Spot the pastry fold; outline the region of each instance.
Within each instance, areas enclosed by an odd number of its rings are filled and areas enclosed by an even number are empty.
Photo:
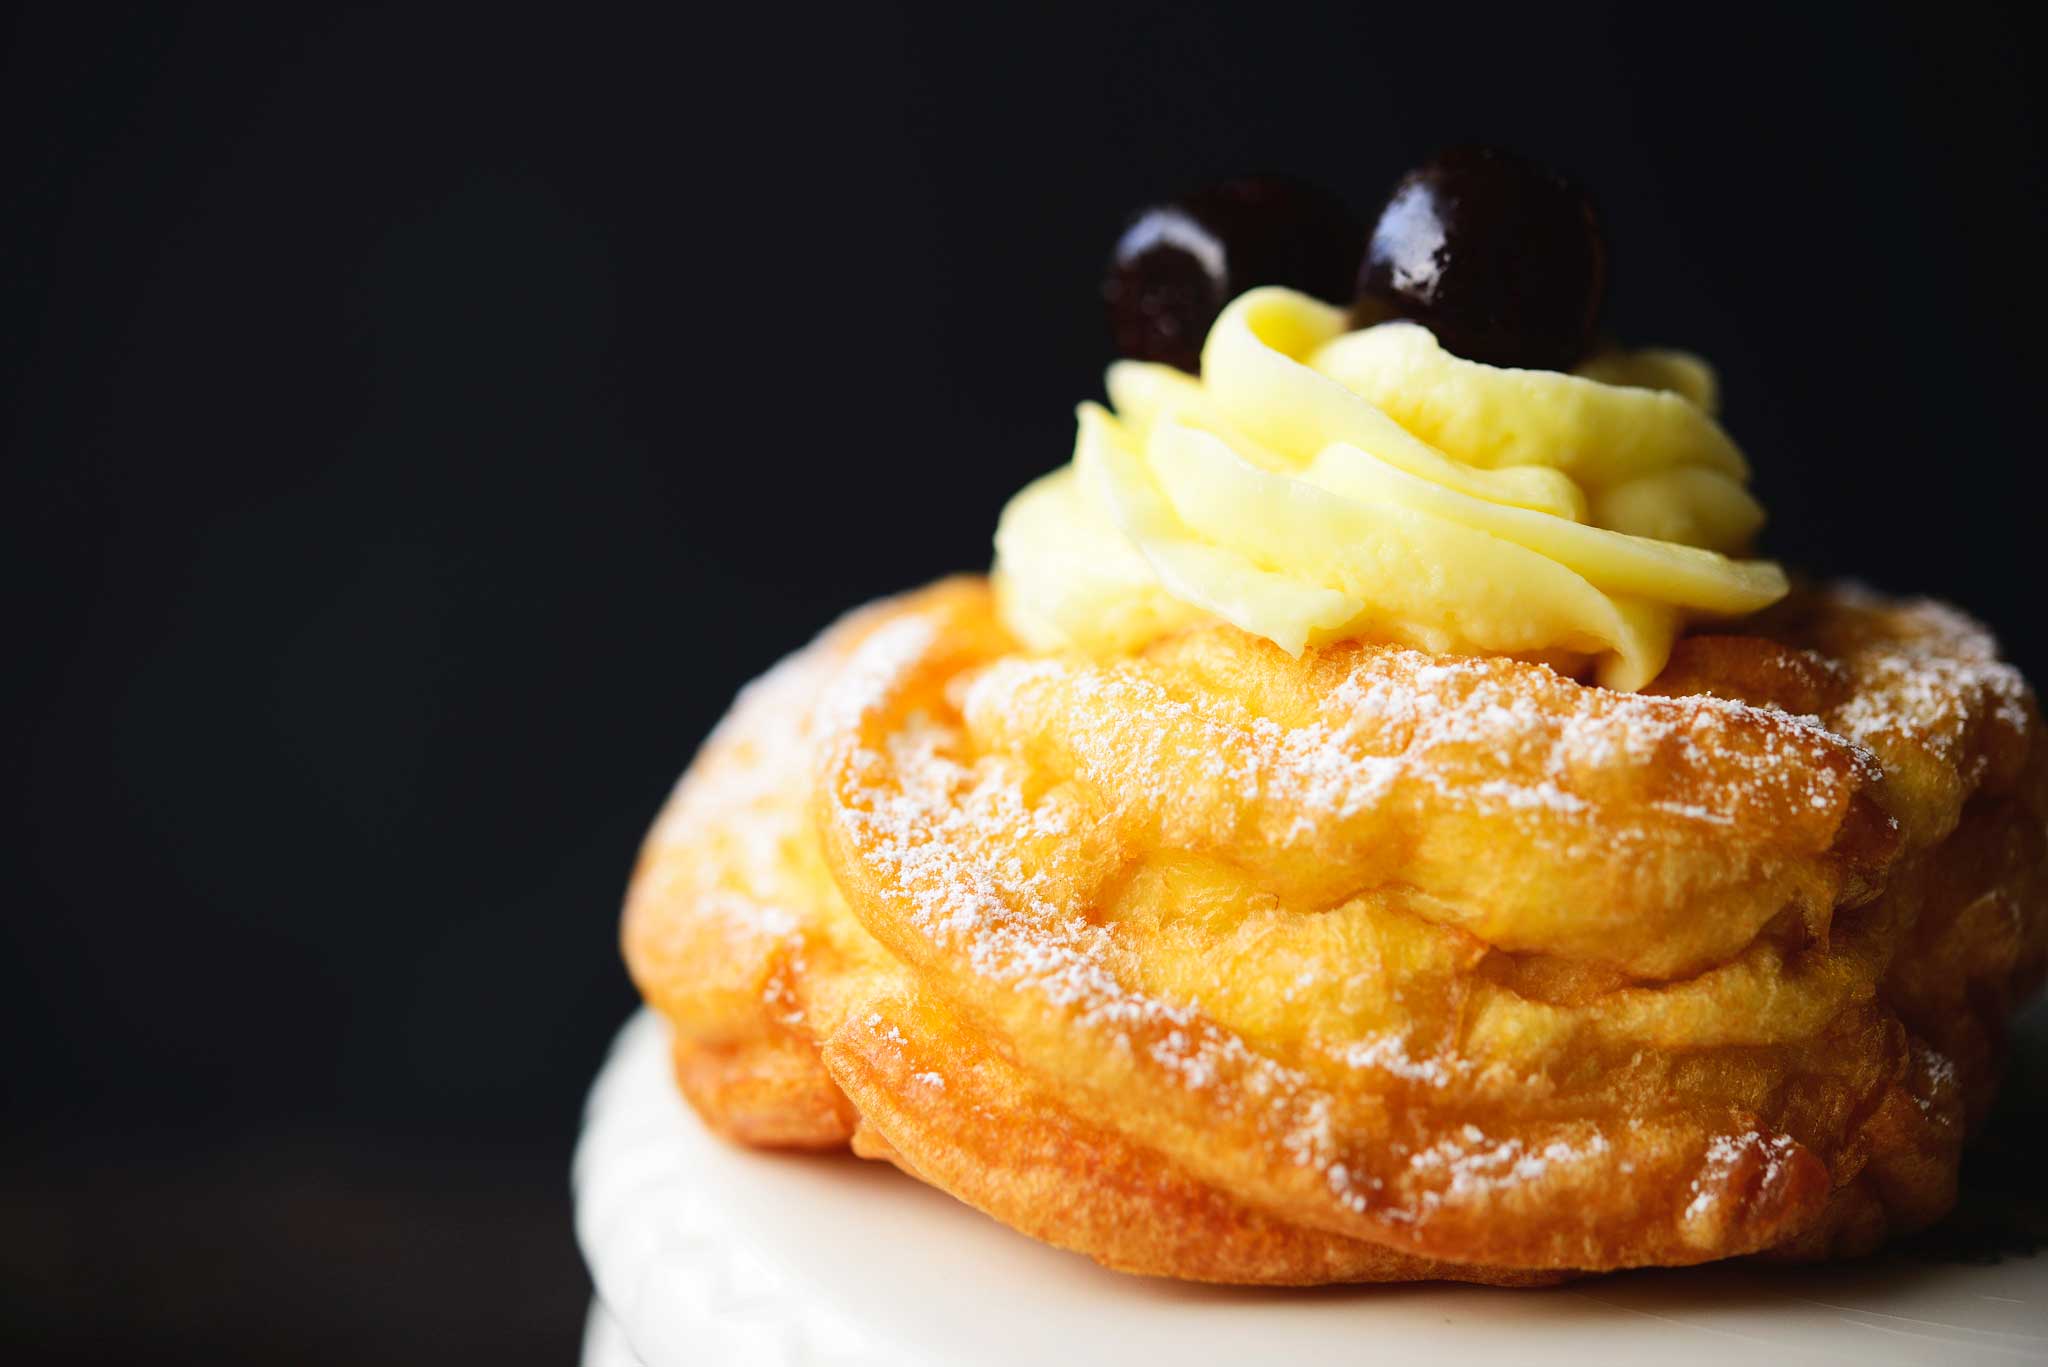
[[[1581,685],[1537,664],[1347,642],[1292,656],[1230,626],[1191,629],[1114,658],[1025,653],[1000,625],[985,582],[962,578],[857,612],[745,690],[691,766],[649,836],[627,900],[623,942],[635,982],[672,1027],[679,1084],[709,1125],[745,1143],[796,1148],[853,1145],[1032,1235],[1123,1270],[1213,1281],[1283,1283],[1449,1278],[1509,1284],[1758,1253],[1807,1258],[1856,1253],[1938,1218],[1952,1202],[1961,1141],[1995,1091],[2006,1019],[2040,978],[2048,948],[2048,776],[2035,700],[1980,627],[1936,603],[1887,601],[1853,588],[1804,589],[1736,634],[1682,638],[1660,678],[1638,695]]]

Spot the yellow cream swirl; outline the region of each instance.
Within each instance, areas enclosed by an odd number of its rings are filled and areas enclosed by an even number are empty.
[[[1106,377],[1113,410],[1084,402],[1073,462],[1026,487],[1005,508],[996,536],[995,580],[1006,625],[1032,648],[1116,652],[1189,624],[1221,618],[1293,652],[1339,639],[1388,639],[1436,651],[1538,658],[1616,689],[1637,690],[1657,674],[1686,621],[1756,611],[1788,591],[1784,572],[1772,562],[1735,559],[1762,523],[1743,457],[1714,419],[1715,379],[1705,363],[1681,353],[1652,351],[1604,355],[1574,374],[1489,367],[1449,355],[1422,326],[1397,321],[1350,332],[1343,311],[1284,288],[1256,288],[1232,302],[1209,331],[1198,379],[1162,365],[1119,361]]]

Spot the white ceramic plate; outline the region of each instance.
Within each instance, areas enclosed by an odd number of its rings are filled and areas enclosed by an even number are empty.
[[[1807,1269],[1732,1267],[1634,1273],[1532,1292],[1439,1285],[1271,1291],[1208,1288],[1111,1274],[1080,1257],[1037,1244],[885,1166],[853,1158],[756,1154],[709,1136],[674,1091],[662,1023],[644,1011],[625,1026],[595,1087],[575,1163],[578,1235],[598,1290],[585,1361],[610,1367],[728,1367],[759,1364],[1045,1364],[1067,1367],[1209,1367],[1283,1361],[1459,1364],[1724,1364],[1737,1357],[1760,1363],[2001,1363],[2048,1360],[2048,1256],[1969,1267],[1896,1261]]]

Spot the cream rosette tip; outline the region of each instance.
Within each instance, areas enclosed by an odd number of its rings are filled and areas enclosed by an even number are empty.
[[[1688,621],[1750,613],[1785,595],[1789,585],[1776,563],[1735,558],[1763,523],[1742,455],[1715,420],[1713,371],[1684,353],[1647,351],[1602,355],[1574,374],[1489,367],[1447,354],[1424,327],[1400,321],[1349,331],[1345,312],[1285,288],[1260,288],[1242,295],[1219,316],[1205,343],[1199,379],[1160,364],[1116,362],[1106,376],[1111,407],[1083,403],[1073,462],[1021,490],[1004,511],[996,536],[996,581],[1005,624],[1033,649],[1117,653],[1184,626],[1221,619],[1292,652],[1342,639],[1386,639],[1438,652],[1529,657],[1629,692],[1653,679]]]

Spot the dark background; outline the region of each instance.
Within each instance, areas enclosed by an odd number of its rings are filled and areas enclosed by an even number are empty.
[[[1019,483],[1067,458],[1073,402],[1097,392],[1107,352],[1096,275],[1120,218],[1140,201],[1225,174],[1288,170],[1330,183],[1368,213],[1403,167],[1445,141],[1502,140],[1586,177],[1602,199],[1616,258],[1615,331],[1711,356],[1786,558],[1968,603],[2038,678],[2048,665],[2038,553],[2044,298],[2040,54],[2013,18],[1962,3],[1838,23],[1759,11],[1536,6],[1504,17],[1452,6],[1256,6],[1214,15],[1171,4],[1014,21],[971,7],[683,14],[662,24],[396,9],[312,22],[295,14],[57,5],[10,16],[0,104],[0,382],[5,432],[7,766],[15,799],[1,885],[6,1128],[0,1143],[0,1331],[51,1359],[567,1362],[587,1292],[570,1237],[566,1166],[584,1087],[634,998],[614,954],[614,913],[641,828],[734,688],[851,603],[985,560],[996,511]]]

